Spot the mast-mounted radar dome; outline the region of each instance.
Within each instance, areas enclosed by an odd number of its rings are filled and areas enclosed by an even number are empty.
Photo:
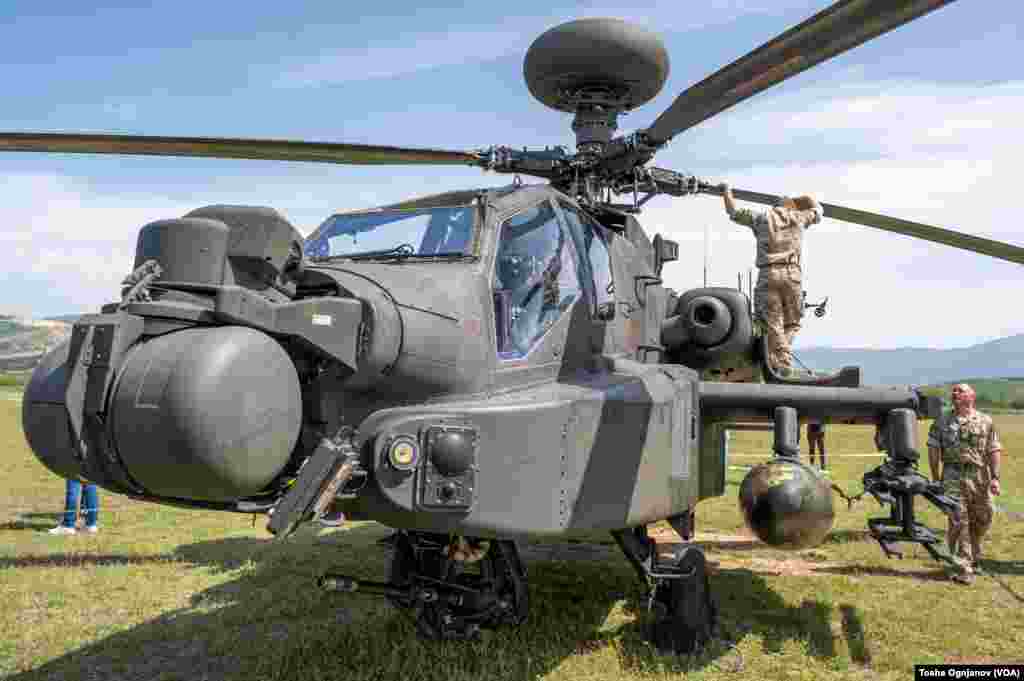
[[[546,31],[530,46],[524,61],[524,76],[530,93],[545,105],[560,111],[576,113],[572,128],[577,132],[577,144],[581,152],[598,152],[617,128],[617,115],[648,102],[660,92],[669,74],[669,58],[663,43],[656,34],[638,25],[612,18],[588,18],[565,23]]]

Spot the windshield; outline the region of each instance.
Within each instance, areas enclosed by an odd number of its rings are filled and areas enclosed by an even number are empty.
[[[473,205],[410,210],[379,210],[364,213],[335,215],[329,218],[306,240],[305,251],[308,257],[342,257],[368,253],[404,252],[410,256],[469,255],[471,251],[475,210]]]

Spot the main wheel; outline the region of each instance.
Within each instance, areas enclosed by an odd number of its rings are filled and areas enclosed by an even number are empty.
[[[680,576],[672,578],[659,578],[651,604],[652,619],[650,637],[658,650],[664,653],[691,654],[703,648],[711,638],[717,618],[717,610],[711,598],[704,553],[694,547],[689,547],[678,560],[675,567]]]

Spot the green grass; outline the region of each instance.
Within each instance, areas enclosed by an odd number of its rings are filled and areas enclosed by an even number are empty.
[[[953,660],[1024,660],[1024,522],[999,513],[985,549],[991,575],[967,589],[941,579],[942,571],[922,550],[909,547],[904,561],[888,561],[865,535],[865,518],[881,514],[873,501],[864,500],[850,511],[838,500],[835,532],[820,548],[792,554],[771,550],[744,537],[735,497],[743,471],[729,470],[727,496],[700,504],[697,523],[712,566],[711,585],[720,606],[723,639],[693,660],[656,655],[642,637],[638,583],[610,540],[591,551],[586,561],[530,560],[531,618],[521,628],[488,632],[478,644],[434,643],[417,640],[407,619],[378,599],[324,595],[314,587],[313,578],[328,568],[381,580],[387,555],[373,543],[387,531],[374,523],[359,523],[346,530],[303,530],[286,544],[271,543],[261,523],[244,516],[164,508],[101,492],[101,534],[54,538],[43,532],[56,522],[63,500],[63,482],[34,461],[20,431],[20,404],[0,400],[0,472],[7,485],[0,503],[0,651],[0,677],[28,681],[47,679],[444,679],[884,679],[910,679],[913,664]],[[872,452],[870,428],[830,427],[827,435],[834,479],[847,490],[860,491],[859,478],[877,460],[842,456]],[[1006,505],[1024,510],[1023,417],[997,416],[1007,453],[1003,475]],[[769,449],[769,433],[735,433],[732,443],[733,464],[756,463]],[[921,519],[934,528],[945,527],[939,513],[928,508]]]
[[[31,376],[31,372],[0,372],[0,390],[6,390],[23,389]]]

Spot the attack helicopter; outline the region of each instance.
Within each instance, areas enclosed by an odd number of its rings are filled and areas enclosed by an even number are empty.
[[[775,84],[945,5],[949,0],[841,0],[684,91],[649,127],[616,137],[619,117],[651,100],[665,84],[670,60],[658,36],[639,26],[615,19],[583,19],[554,27],[535,40],[525,55],[524,76],[530,93],[549,108],[572,114],[577,150],[495,147],[466,151],[292,141],[0,132],[0,150],[258,159],[352,164],[467,165],[516,177],[510,185],[451,192],[329,218],[307,238],[271,208],[216,205],[142,226],[121,298],[76,321],[69,341],[48,353],[34,371],[23,400],[23,430],[36,457],[58,476],[84,479],[127,497],[170,505],[268,516],[268,530],[280,540],[332,509],[397,528],[387,582],[374,582],[328,573],[318,581],[325,590],[377,594],[413,612],[419,633],[432,639],[471,639],[484,627],[523,624],[528,614],[527,574],[515,541],[525,537],[567,538],[597,530],[610,532],[647,588],[651,635],[660,648],[689,653],[710,638],[715,619],[704,554],[693,541],[697,503],[726,493],[723,433],[730,427],[759,424],[774,429],[774,456],[746,476],[739,492],[747,521],[764,542],[793,549],[814,546],[828,534],[834,515],[829,484],[797,458],[799,424],[806,420],[878,427],[889,459],[865,478],[865,487],[893,509],[871,527],[884,549],[901,540],[933,546],[937,541],[912,515],[916,494],[942,506],[942,494],[916,471],[916,421],[935,416],[938,404],[915,389],[864,387],[855,367],[829,375],[781,376],[768,366],[747,296],[731,288],[709,287],[677,293],[663,286],[662,267],[678,258],[678,243],[646,233],[636,216],[653,196],[720,195],[717,183],[648,164],[673,137]],[[825,203],[825,216],[1024,263],[1022,248],[883,215]],[[666,519],[683,541],[671,555],[660,554],[645,527]],[[772,205],[779,197],[736,189],[738,199]]]

